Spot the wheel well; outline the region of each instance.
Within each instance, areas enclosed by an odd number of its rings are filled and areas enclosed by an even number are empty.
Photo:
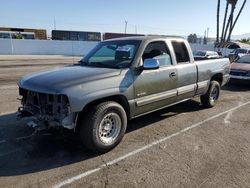
[[[127,97],[125,97],[121,95],[115,95],[113,96],[106,97],[104,98],[98,99],[89,103],[85,106],[81,112],[79,112],[78,117],[78,118],[85,114],[89,109],[90,108],[94,105],[96,105],[106,101],[113,101],[119,103],[124,109],[127,115],[128,120],[130,117],[130,109],[129,104],[126,98]],[[77,123],[78,125],[78,120],[80,119],[77,119]]]
[[[211,79],[211,81],[217,81],[221,86],[223,81],[223,77],[222,73],[218,73],[218,74],[213,75]]]

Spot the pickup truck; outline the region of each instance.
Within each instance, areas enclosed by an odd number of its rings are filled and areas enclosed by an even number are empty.
[[[230,63],[228,59],[218,59],[199,61],[194,61],[191,48],[186,40],[176,37],[150,36],[145,36],[141,37],[133,37],[114,39],[101,42],[81,60],[77,63],[65,67],[38,73],[23,77],[18,83],[20,96],[22,96],[21,105],[18,110],[20,117],[24,117],[31,116],[31,121],[27,123],[33,127],[60,127],[72,130],[79,133],[80,139],[85,146],[95,152],[101,153],[106,152],[114,148],[122,139],[126,131],[128,120],[141,116],[146,114],[184,101],[192,98],[196,96],[200,96],[201,102],[205,107],[213,107],[219,98],[221,86],[225,85],[229,80]]]

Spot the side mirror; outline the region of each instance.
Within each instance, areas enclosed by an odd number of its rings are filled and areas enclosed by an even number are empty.
[[[146,70],[152,70],[160,68],[159,67],[159,61],[155,59],[145,59],[143,63],[143,69]]]

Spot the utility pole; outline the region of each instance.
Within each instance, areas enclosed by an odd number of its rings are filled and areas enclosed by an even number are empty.
[[[135,34],[137,34],[137,25],[135,25]]]
[[[56,30],[56,20],[54,16],[54,30]]]
[[[14,48],[13,43],[12,33],[10,33],[10,37],[11,49],[11,53],[13,56],[14,52]]]
[[[125,20],[125,35],[127,32],[127,27],[128,21]]]
[[[208,41],[209,33],[209,29],[211,28],[207,27],[207,39]]]
[[[205,29],[204,34],[203,44],[207,44],[207,37],[206,39],[207,35],[207,29],[206,31]]]

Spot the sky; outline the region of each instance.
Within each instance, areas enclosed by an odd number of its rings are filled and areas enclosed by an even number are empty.
[[[46,0],[37,1],[33,0],[16,0],[6,1],[1,1],[0,8],[0,27],[42,28],[48,30],[50,36],[50,31],[55,28],[59,30],[95,31],[100,32],[125,32],[125,21],[127,21],[127,33],[157,34],[172,35],[180,35],[185,36],[191,33],[195,33],[202,36],[207,28],[209,28],[209,37],[215,37],[216,33],[216,16],[217,0],[121,0]],[[250,3],[248,0],[246,5],[238,22],[233,33],[235,35],[250,33],[250,26],[249,22],[250,14]],[[224,15],[225,4],[226,0],[221,0],[222,4],[220,17],[221,23]],[[238,10],[243,0],[238,0]]]

